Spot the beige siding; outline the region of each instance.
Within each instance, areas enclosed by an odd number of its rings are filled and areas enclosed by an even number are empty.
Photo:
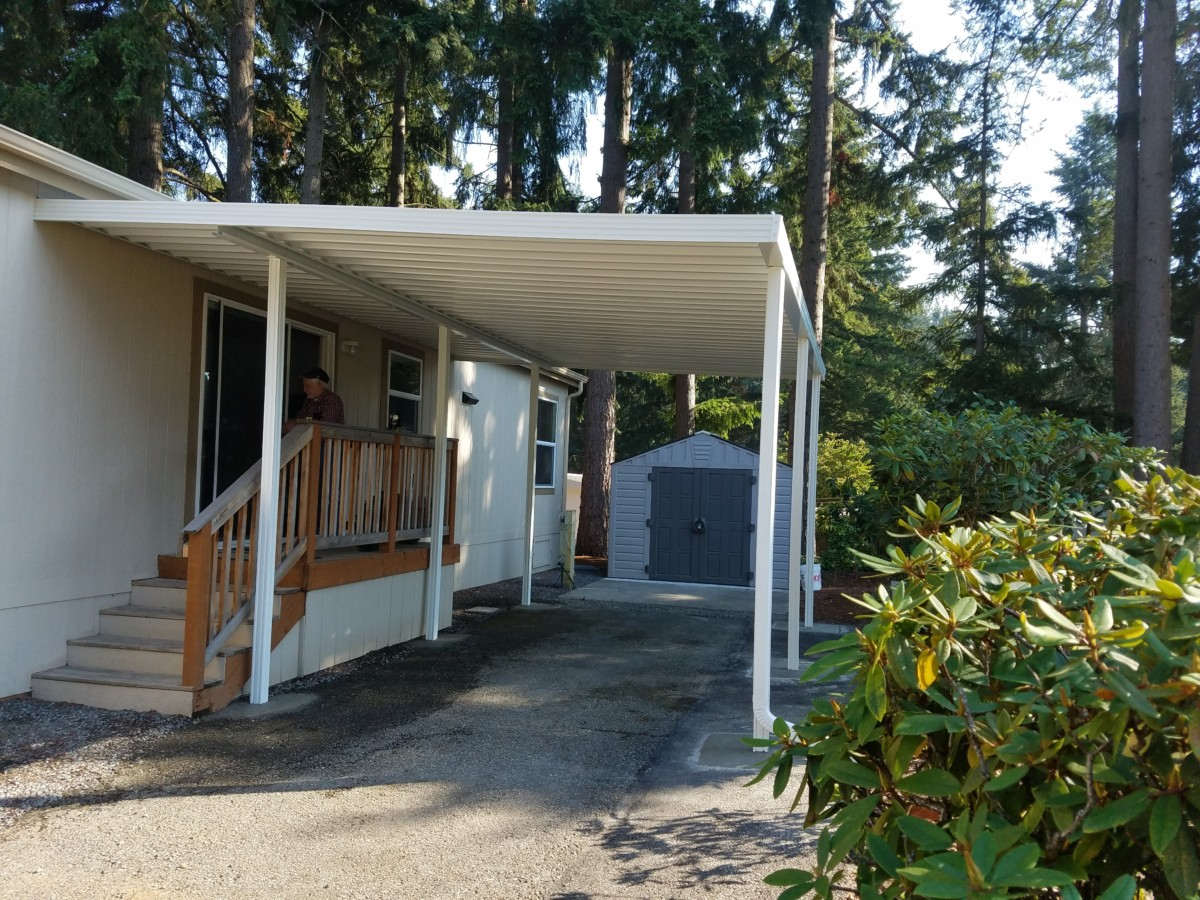
[[[307,595],[305,616],[271,654],[271,682],[275,683],[343,663],[378,649],[422,636],[424,629],[424,602],[427,575],[424,571],[312,592]],[[440,628],[449,627],[452,615],[452,570],[448,566],[444,570]]]
[[[155,553],[172,550],[181,520],[189,396],[188,373],[192,287],[189,267],[69,226],[32,224],[33,183],[0,171],[0,211],[4,232],[0,245],[0,313],[6,339],[0,354],[0,380],[5,386],[0,404],[3,515],[0,519],[0,609],[128,592],[130,576],[153,574]]]
[[[30,676],[32,672],[64,665],[66,661],[66,638],[97,633],[99,625],[99,610],[125,604],[130,600],[128,590],[122,594],[0,609],[0,698],[30,690]]]
[[[463,545],[462,560],[456,570],[456,588],[461,589],[521,575],[523,567],[524,520],[527,458],[528,372],[524,369],[460,362],[455,365],[452,391],[453,407],[450,434],[459,438],[459,487],[456,538]],[[555,490],[538,493],[535,503],[535,570],[558,565],[560,522],[564,495],[567,417],[567,389],[558,383],[542,379],[541,397],[558,400],[558,457]],[[476,406],[464,406],[458,400],[464,390],[480,398]]]

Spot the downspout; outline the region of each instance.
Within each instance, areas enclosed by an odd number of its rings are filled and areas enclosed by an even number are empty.
[[[777,477],[777,452],[785,277],[782,265],[772,265],[768,271],[766,313],[764,329],[763,383],[761,403],[760,442],[758,466],[755,564],[752,687],[753,731],[755,738],[767,738],[771,733],[775,718],[770,709],[770,683],[773,589],[774,524]]]

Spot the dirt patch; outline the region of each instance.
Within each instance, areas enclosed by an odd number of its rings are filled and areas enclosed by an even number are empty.
[[[858,617],[865,614],[865,610],[846,599],[846,594],[859,599],[863,593],[875,594],[880,583],[880,577],[859,572],[822,572],[822,589],[814,594],[814,620],[819,623],[859,626],[863,623]]]

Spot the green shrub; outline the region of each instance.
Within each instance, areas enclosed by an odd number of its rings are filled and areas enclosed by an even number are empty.
[[[847,439],[834,432],[819,434],[817,457],[817,494],[820,499],[862,494],[874,487],[870,449],[865,441]]]
[[[1197,847],[1200,818],[1200,479],[1165,468],[1144,484],[1122,476],[1095,515],[1075,514],[1066,528],[1026,513],[969,527],[955,526],[956,504],[920,503],[906,514],[903,531],[916,542],[911,553],[895,547],[872,565],[897,581],[860,601],[870,614],[862,629],[813,649],[820,656],[801,676],[813,681],[853,676],[848,696],[820,697],[802,723],[776,723],[772,751],[757,778],[774,773],[776,797],[785,792],[796,760],[805,763],[796,802],[807,797],[806,826],[821,825],[815,870],[783,869],[767,878],[785,900],[812,895],[829,899],[838,884],[853,883],[861,897],[991,898],[1025,896],[1127,900],[1140,888],[1160,899],[1196,897],[1200,878]]]
[[[959,514],[965,525],[1015,510],[1053,517],[1072,509],[1082,509],[1100,499],[1119,472],[1144,469],[1155,462],[1154,450],[1127,447],[1121,434],[1099,432],[1083,420],[1070,420],[1048,411],[1031,417],[1012,405],[980,401],[957,415],[925,410],[899,412],[878,423],[872,455],[879,507],[884,518],[880,531],[890,530],[903,515],[903,508],[915,494],[942,505],[961,497]]]

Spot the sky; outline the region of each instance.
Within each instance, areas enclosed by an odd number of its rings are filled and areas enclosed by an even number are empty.
[[[1072,87],[1047,74],[1040,93],[1031,96],[1021,142],[1006,149],[1000,177],[1003,183],[1022,183],[1029,187],[1031,201],[1053,201],[1056,181],[1050,172],[1058,163],[1055,153],[1064,151],[1069,137],[1091,103]],[[900,0],[899,26],[910,33],[915,49],[926,52],[955,47],[957,37],[963,32],[960,16],[951,11],[951,0]],[[577,184],[586,196],[598,196],[603,124],[602,111],[598,108],[587,120],[587,153],[567,160],[569,174],[577,174]],[[934,265],[932,257],[920,247],[911,247],[907,250],[912,271],[909,281],[914,284],[928,277]],[[467,155],[476,172],[494,164],[494,150],[476,144]],[[1018,258],[1039,263],[1048,263],[1052,247],[1050,242],[1041,242],[1018,254]],[[448,170],[434,175],[445,193],[453,193],[454,173]]]

